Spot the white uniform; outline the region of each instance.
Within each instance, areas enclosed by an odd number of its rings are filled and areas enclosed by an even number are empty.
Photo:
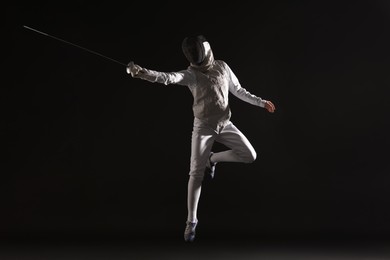
[[[187,86],[193,95],[193,110],[194,118],[191,148],[191,162],[189,174],[190,176],[188,184],[188,221],[193,223],[198,221],[197,216],[197,208],[201,190],[201,186],[206,166],[214,141],[220,142],[231,149],[213,154],[213,162],[241,162],[248,163],[253,162],[256,158],[256,151],[240,130],[230,121],[231,115],[231,111],[229,105],[229,92],[247,103],[264,108],[266,101],[261,98],[254,95],[241,86],[237,78],[228,65],[223,60],[214,60],[213,54],[210,49],[207,56],[207,61],[200,66],[192,64],[185,70],[174,72],[162,72],[146,69],[136,65],[139,72],[135,77],[149,81],[169,85],[173,84]]]
[[[231,112],[229,105],[229,92],[244,101],[256,106],[265,107],[265,100],[252,94],[242,87],[237,78],[230,68],[224,61],[218,60],[214,60],[208,71],[203,72],[197,69],[193,66],[189,66],[186,70],[182,70],[177,72],[160,72],[143,68],[143,73],[138,77],[151,82],[155,82],[167,85],[174,84],[186,86],[189,88],[193,96],[193,104],[194,124],[192,142],[191,166],[190,175],[202,176],[204,172],[207,159],[215,140],[224,144],[231,148],[231,152],[227,153],[228,158],[220,157],[217,152],[214,155],[218,162],[224,161],[249,162],[255,160],[256,154],[253,148],[243,134],[230,122]]]

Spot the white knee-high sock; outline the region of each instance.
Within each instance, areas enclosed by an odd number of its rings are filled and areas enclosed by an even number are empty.
[[[187,200],[187,204],[188,212],[187,221],[193,222],[197,222],[198,221],[197,216],[197,212],[201,191],[202,182],[203,178],[198,176],[190,176],[189,179],[188,183]]]

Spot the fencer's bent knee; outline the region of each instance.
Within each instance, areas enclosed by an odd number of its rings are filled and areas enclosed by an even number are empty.
[[[257,156],[257,155],[256,151],[253,150],[251,154],[252,154],[252,162],[256,160]]]
[[[255,161],[257,157],[257,154],[255,150],[249,150],[243,157],[243,159],[242,157],[244,163],[251,163]]]

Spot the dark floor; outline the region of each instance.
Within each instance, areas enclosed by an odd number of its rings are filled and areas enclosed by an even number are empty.
[[[348,240],[335,238],[331,239],[299,240],[256,239],[252,238],[248,239],[229,238],[225,236],[220,238],[214,237],[199,239],[192,243],[186,243],[180,238],[166,238],[162,237],[153,239],[144,238],[134,239],[116,239],[106,240],[91,238],[76,237],[74,238],[45,240],[32,238],[21,240],[13,240],[3,241],[0,251],[0,260],[28,260],[32,259],[53,260],[93,259],[100,260],[107,259],[111,260],[124,259],[204,259],[223,260],[236,259],[257,259],[288,260],[292,259],[301,260],[385,260],[390,259],[390,242],[383,240]]]

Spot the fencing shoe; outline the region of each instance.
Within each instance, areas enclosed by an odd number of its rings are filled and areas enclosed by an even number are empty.
[[[211,156],[213,155],[213,151],[212,153],[211,151],[209,157],[207,161],[205,173],[209,175],[213,180],[215,173],[215,168],[217,163],[215,162],[211,162]]]
[[[194,222],[186,221],[186,226],[184,234],[184,238],[185,242],[193,242],[195,238],[196,232],[197,222]]]

